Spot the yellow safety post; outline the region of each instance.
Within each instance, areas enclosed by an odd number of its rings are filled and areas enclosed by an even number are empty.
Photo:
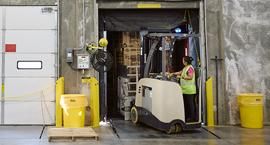
[[[61,113],[63,113],[60,103],[61,94],[62,96],[64,93],[64,77],[59,78],[56,82],[56,108],[55,106],[56,112],[56,127],[62,127],[63,123],[63,114]]]
[[[5,85],[3,84],[2,83],[1,88],[2,92],[6,91],[5,90]]]
[[[89,83],[90,89],[90,100],[89,104],[90,110],[90,126],[93,127],[99,127],[100,118],[99,105],[99,83],[97,79],[93,77],[89,77],[91,78],[83,79],[82,78],[82,83]]]
[[[207,125],[210,126],[214,126],[214,116],[213,101],[213,79],[211,76],[206,82],[206,92],[207,108]]]

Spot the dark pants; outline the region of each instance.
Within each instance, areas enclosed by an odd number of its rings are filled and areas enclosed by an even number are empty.
[[[196,120],[195,111],[196,113],[195,94],[183,94],[184,101],[185,113],[186,122],[196,121],[194,120]]]

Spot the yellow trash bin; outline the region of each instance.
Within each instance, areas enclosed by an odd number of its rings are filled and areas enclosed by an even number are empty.
[[[60,100],[60,104],[63,109],[63,113],[64,125],[65,128],[73,128],[84,127],[85,117],[85,109],[88,103],[86,98],[85,95],[79,94],[66,94],[62,95]]]
[[[249,93],[245,93],[247,94],[240,94],[238,97],[238,102],[240,109],[240,114],[241,126],[247,128],[263,128],[263,95],[261,94]]]

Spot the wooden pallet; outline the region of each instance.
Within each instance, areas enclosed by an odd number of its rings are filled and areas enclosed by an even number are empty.
[[[48,131],[48,139],[49,143],[52,139],[69,138],[73,141],[75,141],[76,138],[86,138],[98,140],[99,138],[96,132],[91,128],[89,127],[85,127],[87,128],[49,128]]]

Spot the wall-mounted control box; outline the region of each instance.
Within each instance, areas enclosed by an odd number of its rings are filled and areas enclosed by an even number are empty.
[[[90,56],[87,54],[76,54],[75,57],[75,62],[74,60],[75,66],[75,68],[78,69],[89,69],[90,67]]]
[[[66,62],[68,63],[72,63],[73,61],[73,48],[66,48]]]

